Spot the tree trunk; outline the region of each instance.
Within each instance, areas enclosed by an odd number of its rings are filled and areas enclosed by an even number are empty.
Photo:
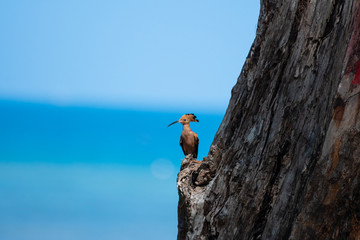
[[[185,158],[178,176],[179,204],[178,209],[179,230],[178,239],[360,239],[360,146],[360,32],[360,0],[262,0],[257,35],[238,80],[232,91],[232,95],[227,111],[207,156],[202,162]]]

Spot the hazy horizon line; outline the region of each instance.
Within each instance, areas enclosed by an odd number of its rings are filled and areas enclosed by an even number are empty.
[[[213,108],[209,107],[202,106],[201,104],[192,104],[192,107],[187,104],[181,105],[177,104],[170,106],[166,104],[146,103],[143,104],[139,103],[134,103],[129,102],[128,104],[124,103],[107,102],[105,101],[101,102],[81,101],[61,101],[51,100],[37,99],[21,98],[0,96],[0,102],[18,103],[40,105],[44,105],[62,108],[88,108],[99,109],[118,110],[133,111],[156,112],[177,113],[188,112],[192,112],[205,114],[218,115],[224,115],[228,105],[222,107],[220,104],[216,106],[212,105]]]

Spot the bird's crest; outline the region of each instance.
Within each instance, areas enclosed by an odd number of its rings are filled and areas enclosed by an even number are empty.
[[[193,113],[189,113],[184,115],[180,118],[183,119],[188,119],[188,121],[192,121],[197,122],[199,121],[195,118],[197,118]]]
[[[187,113],[189,114],[185,114],[184,116],[188,116],[188,117],[193,119],[194,121],[197,117],[193,114],[195,113]]]

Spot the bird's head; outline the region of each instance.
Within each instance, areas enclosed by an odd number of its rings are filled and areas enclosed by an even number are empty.
[[[182,125],[189,124],[191,122],[199,122],[199,121],[193,113],[189,113],[191,114],[186,114],[184,115],[178,120],[168,125],[168,127],[174,124],[180,122],[178,123],[184,124]]]

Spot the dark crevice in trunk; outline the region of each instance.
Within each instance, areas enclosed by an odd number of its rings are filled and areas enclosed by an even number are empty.
[[[279,174],[281,169],[281,161],[286,154],[287,154],[289,150],[291,145],[290,141],[286,140],[283,145],[280,149],[280,151],[276,159],[274,167],[272,171],[273,173],[269,181],[265,195],[263,198],[263,202],[262,202],[260,211],[257,216],[255,222],[253,230],[253,235],[251,239],[261,239],[263,231],[265,227],[267,219],[267,214],[270,212],[271,208],[271,204],[273,199],[273,195],[272,190]]]
[[[335,2],[329,19],[327,22],[323,35],[319,38],[322,39],[323,39],[327,37],[332,31],[335,27],[336,23],[336,19],[340,16],[342,11],[344,2],[346,0],[335,0]]]

